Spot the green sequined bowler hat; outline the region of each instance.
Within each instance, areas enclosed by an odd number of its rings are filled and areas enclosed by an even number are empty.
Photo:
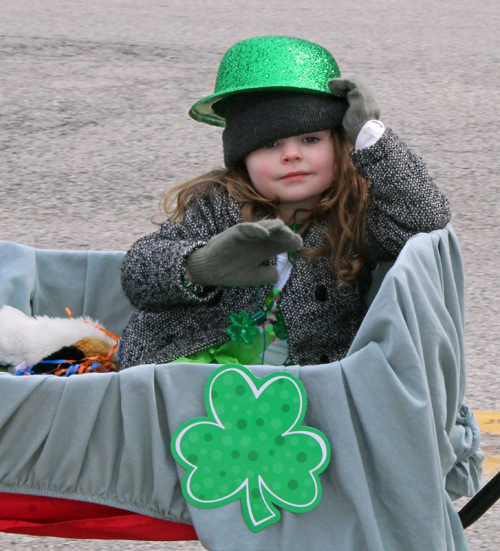
[[[328,87],[328,80],[340,77],[340,71],[332,54],[319,45],[302,39],[284,36],[264,36],[249,39],[236,43],[224,55],[219,68],[214,93],[195,103],[188,113],[195,120],[216,126],[225,127],[225,119],[220,104],[214,111],[214,105],[228,97],[247,92],[264,91],[289,91],[333,96]]]

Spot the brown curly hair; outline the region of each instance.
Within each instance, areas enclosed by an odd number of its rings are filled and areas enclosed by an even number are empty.
[[[298,253],[302,257],[311,258],[322,256],[330,256],[333,270],[341,286],[349,287],[352,280],[356,278],[364,263],[364,246],[365,215],[369,196],[368,191],[370,183],[359,175],[349,157],[352,145],[341,128],[331,129],[334,158],[334,176],[332,184],[325,192],[313,210],[309,211],[302,211],[306,216],[300,223],[298,232],[303,235],[309,226],[316,224],[321,220],[326,220],[326,241],[324,246],[311,251],[303,250]],[[242,203],[242,215],[244,221],[254,221],[260,218],[276,218],[280,216],[280,206],[278,202],[263,197],[253,186],[246,168],[243,164],[235,167],[220,168],[173,187],[162,200],[161,205],[163,211],[170,220],[182,220],[185,207],[196,191],[215,185],[223,186],[233,198]]]

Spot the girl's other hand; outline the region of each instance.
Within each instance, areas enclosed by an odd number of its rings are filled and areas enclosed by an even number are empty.
[[[187,258],[187,271],[192,282],[202,285],[211,286],[253,286],[271,284],[275,284],[279,278],[276,266],[261,266],[262,262],[280,253],[296,251],[302,248],[303,244],[301,237],[286,226],[282,220],[275,219],[248,223],[240,223],[211,238],[207,245],[192,252]]]
[[[328,85],[332,93],[340,95],[348,101],[349,106],[344,116],[343,122],[343,126],[350,141],[354,146],[357,137],[364,124],[370,120],[378,120],[380,117],[380,111],[369,88],[354,78],[336,78],[329,81]]]

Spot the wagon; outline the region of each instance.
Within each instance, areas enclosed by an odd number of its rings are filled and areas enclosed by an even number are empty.
[[[451,225],[444,229],[410,238],[395,262],[377,265],[367,298],[368,312],[344,360],[315,366],[247,366],[256,381],[286,372],[301,384],[308,396],[303,424],[323,434],[331,449],[329,461],[318,477],[322,495],[315,507],[303,513],[278,506],[279,520],[254,531],[245,520],[241,493],[217,507],[205,508],[193,505],[185,493],[186,468],[172,456],[171,439],[187,422],[208,416],[205,389],[218,365],[183,363],[136,366],[120,372],[60,378],[48,375],[21,377],[0,373],[0,530],[15,533],[91,538],[170,540],[199,539],[206,548],[216,550],[300,550],[310,548],[347,551],[420,550],[468,550],[462,523],[451,501],[461,496],[472,496],[480,489],[482,454],[479,449],[479,427],[470,409],[462,403],[465,390],[464,323],[464,279],[460,249]],[[68,307],[75,316],[88,315],[98,320],[109,330],[120,334],[134,311],[121,290],[119,272],[124,253],[39,250],[8,242],[0,242],[0,305],[11,305],[28,314],[63,317]],[[254,473],[263,482],[270,458],[265,465],[256,459]],[[286,468],[294,469],[293,450]]]

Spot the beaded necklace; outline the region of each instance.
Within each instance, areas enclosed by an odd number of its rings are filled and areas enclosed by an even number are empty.
[[[250,345],[260,333],[259,327],[268,321],[268,316],[271,312],[273,304],[277,301],[280,295],[280,290],[276,289],[271,290],[264,303],[264,310],[258,308],[260,290],[260,286],[257,287],[255,312],[251,314],[245,311],[230,314],[229,319],[231,323],[226,329],[230,339],[234,342],[242,341]],[[275,336],[281,340],[287,340],[287,335],[286,328],[282,314],[277,304],[276,307],[276,320],[269,320],[273,326]],[[296,259],[296,251],[288,252],[288,258],[293,265]],[[300,225],[299,223],[292,223],[289,226],[292,231],[297,231]],[[264,341],[264,351],[265,349],[265,339]]]

